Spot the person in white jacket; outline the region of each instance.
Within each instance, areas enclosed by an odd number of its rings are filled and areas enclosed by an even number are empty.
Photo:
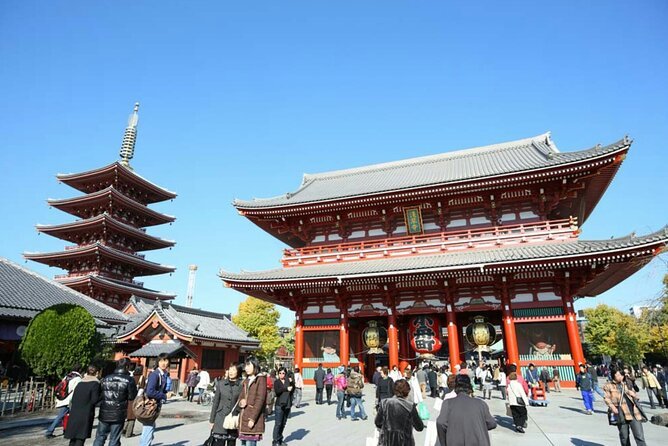
[[[512,415],[516,431],[520,433],[525,433],[524,428],[526,427],[528,418],[527,409],[529,402],[523,387],[517,380],[517,372],[513,372],[508,375],[509,381],[507,391],[508,397],[508,401]]]
[[[411,400],[416,404],[417,404],[423,401],[421,389],[419,382],[416,376],[413,375],[411,370],[407,368],[404,371],[404,376],[406,380],[409,384],[411,389],[408,397],[407,398],[410,402]]]
[[[205,393],[207,389],[210,384],[210,376],[208,372],[202,369],[197,376],[201,379],[197,385],[198,393],[198,400],[197,404],[201,404],[203,394]]]
[[[62,399],[56,398],[56,408],[59,409],[56,417],[49,427],[47,429],[45,435],[46,438],[53,438],[55,429],[61,424],[64,418],[69,412],[69,406],[74,390],[82,379],[79,368],[81,368],[77,366],[69,373],[63,379],[68,381],[67,388],[67,396]]]

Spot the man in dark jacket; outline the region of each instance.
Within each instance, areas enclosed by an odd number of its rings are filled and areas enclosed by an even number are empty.
[[[103,378],[101,384],[102,396],[98,418],[98,426],[95,440],[93,446],[103,446],[110,435],[110,446],[120,446],[120,435],[127,416],[127,412],[128,402],[134,400],[137,394],[137,387],[134,380],[130,375],[128,369],[131,361],[127,358],[122,358],[117,362],[117,366],[113,373]]]
[[[166,391],[169,362],[169,357],[166,353],[161,353],[158,358],[158,366],[150,373],[146,383],[145,392],[146,397],[157,401],[159,413],[163,401],[172,395]],[[150,446],[153,440],[155,428],[155,422],[151,423],[145,423],[142,430],[142,434],[140,440],[140,446]]]
[[[433,367],[430,367],[427,373],[428,382],[430,389],[430,395],[433,399],[434,398],[438,397],[438,382],[437,384],[438,378],[437,373]]]
[[[482,446],[490,446],[489,430],[496,428],[497,424],[486,403],[482,401],[469,396],[471,389],[471,381],[468,375],[457,375],[455,382],[455,390],[457,397],[444,400],[437,421],[437,431],[440,445],[468,444]]]
[[[322,363],[319,363],[317,369],[314,373],[314,379],[316,386],[316,404],[318,405],[323,404],[323,398],[324,382],[326,373],[323,368]]]

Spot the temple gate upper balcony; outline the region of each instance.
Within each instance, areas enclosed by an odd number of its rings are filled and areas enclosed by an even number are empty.
[[[490,249],[525,244],[561,242],[577,240],[580,232],[576,218],[572,217],[568,219],[551,220],[513,225],[495,226],[465,230],[453,231],[352,242],[329,244],[292,249],[285,249],[281,262],[284,267],[292,267],[330,263],[376,259],[428,254],[434,254],[471,249]]]

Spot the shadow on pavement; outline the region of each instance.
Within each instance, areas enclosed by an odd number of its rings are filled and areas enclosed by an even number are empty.
[[[515,426],[514,426],[512,418],[508,417],[504,417],[499,415],[495,415],[494,417],[497,422],[498,426],[500,426],[510,430],[515,431]]]
[[[179,427],[184,425],[186,423],[179,423],[181,424],[176,424],[163,426],[161,427],[159,426],[154,429],[156,431],[164,431]]]
[[[558,406],[562,409],[564,409],[579,413],[585,415],[585,413],[584,409],[575,408],[564,406]],[[603,414],[607,414],[607,412],[599,410],[594,410],[594,413]]]
[[[155,446],[185,446],[189,444],[189,440],[184,440],[174,443],[156,443]]]
[[[605,446],[604,444],[592,442],[575,438],[571,438],[571,444],[577,446]]]
[[[301,428],[294,431],[287,436],[284,440],[286,442],[296,440],[302,440],[311,431]]]

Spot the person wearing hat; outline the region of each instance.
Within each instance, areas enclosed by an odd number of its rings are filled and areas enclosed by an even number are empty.
[[[336,417],[340,420],[346,418],[345,411],[345,394],[347,387],[347,378],[345,372],[345,367],[342,365],[340,365],[337,370],[337,374],[334,380],[336,390],[337,402]]]

